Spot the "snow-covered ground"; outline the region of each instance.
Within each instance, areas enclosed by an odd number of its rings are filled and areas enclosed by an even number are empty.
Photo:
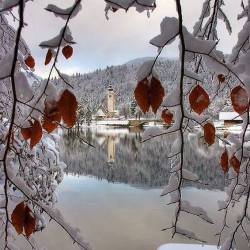
[[[207,245],[184,244],[166,244],[161,246],[156,250],[216,250],[218,249],[217,246]]]

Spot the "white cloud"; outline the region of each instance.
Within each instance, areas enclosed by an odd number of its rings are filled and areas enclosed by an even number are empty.
[[[152,56],[156,55],[156,48],[149,44],[149,40],[160,32],[160,22],[166,16],[176,16],[174,0],[162,1],[164,0],[158,0],[158,8],[152,13],[149,19],[145,13],[138,14],[133,8],[126,13],[120,10],[115,13],[110,13],[110,18],[107,22],[105,18],[104,11],[105,4],[103,0],[84,0],[82,10],[77,17],[70,22],[70,26],[72,30],[74,38],[78,44],[74,46],[74,55],[69,62],[61,58],[60,63],[61,70],[71,72],[68,68],[72,69],[76,69],[81,72],[89,71],[109,65],[121,64],[132,59],[139,57]],[[52,14],[44,10],[48,3],[59,3],[68,6],[73,2],[68,0],[52,1],[45,0],[43,1],[35,1],[27,4],[25,15],[25,19],[29,26],[25,28],[24,35],[38,64],[37,73],[44,76],[49,70],[42,65],[47,52],[37,47],[40,42],[53,36],[59,31],[63,22],[60,18],[55,18]],[[200,7],[203,1],[197,0],[183,1],[184,20],[189,30],[191,30],[200,13]],[[226,34],[224,25],[219,24],[219,30],[222,31],[220,48],[229,53],[237,38],[237,35],[230,37]],[[234,1],[230,2],[225,10],[233,19],[233,27],[234,31],[238,31],[242,22],[238,23],[236,17],[240,9],[239,4]],[[177,42],[165,50],[164,55],[171,57],[178,57],[178,49]]]

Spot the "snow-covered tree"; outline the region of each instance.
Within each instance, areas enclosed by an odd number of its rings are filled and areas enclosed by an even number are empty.
[[[161,33],[149,41],[158,51],[156,58],[143,63],[138,69],[136,78],[138,83],[135,89],[135,99],[144,114],[151,109],[156,114],[158,110],[163,110],[165,120],[173,125],[165,129],[149,129],[144,133],[143,140],[147,141],[161,135],[175,135],[171,150],[167,156],[170,160],[171,168],[168,184],[161,195],[170,197],[169,206],[175,206],[175,213],[172,223],[164,230],[171,230],[173,237],[177,234],[204,242],[189,229],[180,227],[181,214],[186,213],[196,216],[207,223],[214,224],[202,207],[193,206],[191,202],[183,199],[182,187],[186,181],[199,181],[198,175],[185,167],[185,137],[195,126],[199,125],[203,135],[197,142],[199,146],[202,140],[206,146],[202,150],[207,153],[218,138],[223,145],[220,160],[222,169],[225,173],[229,172],[230,183],[227,190],[227,199],[219,203],[220,208],[224,213],[223,225],[219,233],[219,244],[223,250],[228,250],[234,248],[236,234],[243,233],[249,242],[250,237],[248,228],[249,224],[248,204],[250,195],[249,168],[249,134],[247,130],[249,125],[250,65],[249,37],[250,33],[250,1],[241,1],[242,12],[238,15],[238,19],[246,19],[231,55],[227,56],[217,49],[220,35],[217,30],[219,19],[223,22],[230,34],[232,32],[230,21],[222,8],[226,3],[222,0],[205,0],[200,15],[192,33],[188,31],[183,20],[182,5],[180,0],[175,0],[177,13],[177,17],[165,17],[161,23]],[[64,21],[61,31],[49,40],[41,42],[40,46],[46,50],[45,65],[51,66],[48,77],[42,81],[36,78],[32,72],[35,67],[35,61],[22,37],[22,31],[25,24],[24,15],[27,0],[0,0],[1,30],[0,69],[0,112],[1,116],[0,135],[0,185],[1,195],[0,199],[1,233],[4,237],[4,249],[17,249],[14,241],[15,231],[25,237],[32,247],[35,248],[32,234],[45,226],[45,215],[56,221],[82,249],[89,249],[88,245],[81,237],[78,231],[65,222],[59,211],[53,208],[56,198],[53,192],[62,179],[64,164],[60,160],[57,144],[57,136],[51,133],[59,127],[66,129],[75,126],[78,100],[73,93],[71,79],[58,69],[58,56],[61,52],[67,60],[72,56],[74,40],[68,25],[71,19],[76,16],[81,9],[81,0],[74,0],[72,5],[65,9],[50,3],[45,9]],[[217,134],[212,120],[219,114],[208,112],[208,108],[216,99],[229,94],[233,108],[243,120],[241,133],[237,135],[230,133],[224,138]],[[161,76],[157,69],[162,51],[177,38],[179,42],[179,52],[178,74],[171,75],[173,84],[166,98]],[[138,12],[147,12],[148,16],[157,6],[155,0],[106,0],[105,14],[108,19],[110,13],[135,7]],[[228,225],[230,210],[239,200],[243,203],[236,222]],[[105,73],[107,80],[103,86],[107,87],[114,77],[115,72],[113,67],[108,67]],[[101,96],[97,98],[90,95],[87,99],[93,111],[102,100]],[[17,26],[16,30],[9,25],[6,16],[9,12],[13,15]],[[51,79],[54,72],[58,74],[59,79]],[[82,78],[91,79],[88,74]],[[217,105],[216,113],[221,110]],[[120,77],[124,78],[123,71]],[[77,75],[73,79],[81,77]]]

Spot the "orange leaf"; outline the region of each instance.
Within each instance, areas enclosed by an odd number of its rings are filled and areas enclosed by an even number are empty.
[[[162,87],[161,83],[157,78],[153,77],[152,76],[150,87],[149,96],[150,104],[152,108],[152,111],[156,114],[157,111],[161,104],[163,100],[163,98],[165,94],[164,88]]]
[[[17,233],[19,234],[23,233],[23,228],[25,233],[25,234],[28,238],[35,230],[35,218],[33,213],[27,205],[26,206],[24,202],[21,202],[21,203],[17,205],[15,209],[13,211],[11,217],[12,223]]]
[[[169,125],[172,123],[173,117],[173,113],[171,113],[168,109],[164,109],[162,112],[161,117],[164,122]]]
[[[231,98],[232,104],[234,109],[237,113],[242,114],[247,110],[249,103],[247,91],[242,87],[240,86],[236,86],[231,92]]]
[[[224,173],[228,172],[229,169],[228,156],[227,150],[225,149],[221,156],[220,160],[220,164]]]
[[[28,206],[26,206],[25,209],[24,216],[25,218],[23,222],[24,231],[26,236],[29,237],[35,230],[35,226],[36,222],[34,216],[32,212]]]
[[[31,129],[31,134],[30,147],[31,149],[39,142],[42,137],[42,129],[41,125],[39,121],[35,120]]]
[[[12,213],[11,217],[12,223],[17,233],[17,234],[21,234],[23,231],[24,212],[25,208],[24,202],[22,202],[16,206]]]
[[[148,100],[149,92],[149,83],[147,79],[148,78],[146,78],[141,81],[139,81],[136,88],[135,87],[134,95],[138,105],[144,114],[145,113],[149,111],[150,103],[149,98]]]
[[[76,113],[78,105],[76,98],[73,93],[66,89],[62,94],[60,99],[58,102],[58,107],[62,116],[62,118],[65,123],[69,128],[73,127],[76,121]]]
[[[55,102],[45,102],[44,118],[42,126],[48,133],[50,133],[54,131],[54,129],[56,129],[61,120],[61,114],[57,104],[57,102],[53,101]]]
[[[206,142],[209,146],[213,144],[214,144],[215,140],[215,128],[213,124],[211,123],[207,123],[203,126],[204,132],[204,138]]]
[[[196,85],[192,90],[189,96],[189,100],[190,104],[192,110],[197,113],[200,114],[209,106],[209,97],[205,90],[199,85]]]
[[[31,128],[21,128],[21,133],[24,139],[27,140],[31,138]]]
[[[219,83],[221,83],[225,82],[225,76],[223,74],[219,74],[217,77],[219,81]]]
[[[234,156],[230,159],[230,163],[233,167],[236,173],[239,174],[240,170],[240,163],[236,156]]]
[[[53,56],[51,49],[48,49],[45,60],[45,65],[49,64]]]
[[[65,46],[62,50],[62,52],[66,59],[70,58],[72,56],[73,52],[73,48],[70,46],[69,45]]]
[[[35,66],[35,62],[34,58],[30,55],[25,59],[25,63],[28,67],[33,69]]]
[[[147,78],[143,79],[143,80],[138,82],[137,86],[134,92],[135,98],[137,102],[138,105],[142,111],[144,113],[148,112],[151,105],[151,107],[153,112],[156,113],[162,102],[165,94],[164,88],[162,86],[160,81],[154,77],[153,76],[150,82],[149,82]]]

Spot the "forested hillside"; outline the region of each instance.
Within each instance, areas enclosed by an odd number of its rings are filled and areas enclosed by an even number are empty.
[[[130,105],[134,97],[133,96],[134,89],[137,83],[136,74],[141,65],[146,61],[153,59],[149,57],[144,58],[139,58],[118,66],[109,66],[105,69],[98,69],[93,72],[84,74],[76,73],[75,75],[68,77],[68,81],[74,88],[75,93],[78,97],[84,109],[89,108],[93,112],[98,109],[99,106],[104,103],[107,86],[111,84],[113,87],[116,94],[116,107],[120,112],[121,115],[128,114]],[[167,95],[178,78],[179,62],[173,59],[159,58],[156,64],[155,69],[165,89]],[[211,75],[204,73],[200,77],[205,80],[205,87],[210,94],[213,85],[217,79],[211,79]],[[229,100],[218,98],[217,99],[210,108],[210,110],[226,108]],[[62,80],[54,79],[55,83],[60,86],[64,84]],[[229,89],[225,88],[219,95],[219,96]],[[215,95],[216,93],[211,93],[211,95]]]

